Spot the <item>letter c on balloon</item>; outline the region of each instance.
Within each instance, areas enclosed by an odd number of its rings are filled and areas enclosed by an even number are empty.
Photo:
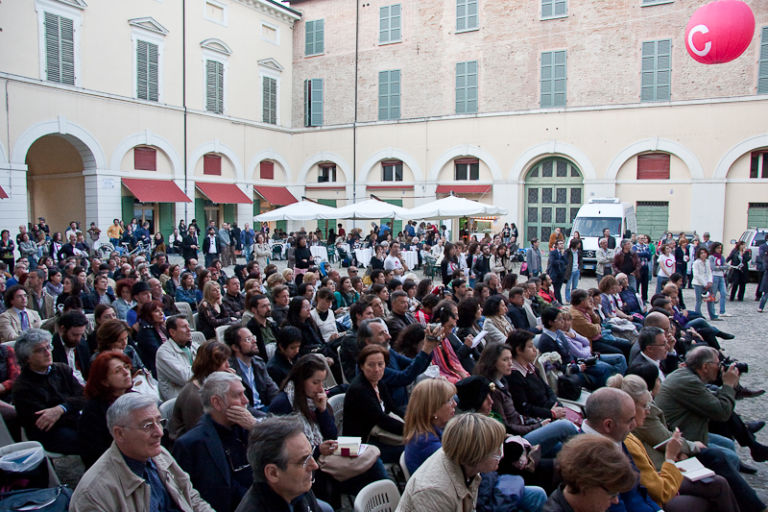
[[[709,30],[707,26],[700,23],[691,29],[688,35],[688,45],[691,51],[697,55],[703,57],[707,55],[710,51],[712,47],[711,41],[707,41],[704,46],[703,50],[700,50],[694,45],[693,38],[696,33],[708,34]]]

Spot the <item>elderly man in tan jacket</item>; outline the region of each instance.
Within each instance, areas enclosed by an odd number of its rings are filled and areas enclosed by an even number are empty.
[[[73,512],[115,511],[130,512],[143,512],[158,509],[164,510],[176,508],[185,512],[213,512],[213,508],[206,502],[192,486],[189,477],[178,465],[172,456],[160,444],[163,432],[163,422],[155,401],[151,396],[134,393],[127,393],[116,400],[107,411],[107,424],[114,439],[110,447],[85,474],[78,484],[72,497],[69,510]]]

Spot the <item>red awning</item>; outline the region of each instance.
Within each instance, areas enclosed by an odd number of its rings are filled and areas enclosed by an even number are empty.
[[[196,186],[198,190],[214,203],[223,204],[251,204],[252,201],[237,185],[228,183],[203,183],[197,182]]]
[[[288,191],[286,187],[266,186],[254,186],[255,191],[266,200],[270,203],[275,205],[284,206],[298,202],[296,198]]]
[[[129,179],[123,178],[122,183],[140,202],[145,203],[161,202],[165,203],[186,202],[192,202],[172,180]]]
[[[458,194],[483,194],[491,192],[491,185],[438,185],[436,192],[439,194],[448,194],[452,191]]]
[[[10,197],[8,195],[4,190],[0,185],[0,199],[5,199]]]

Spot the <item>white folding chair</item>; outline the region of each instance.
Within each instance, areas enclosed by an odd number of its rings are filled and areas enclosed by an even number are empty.
[[[406,483],[410,478],[410,473],[407,467],[405,460],[405,454],[406,453],[402,452],[399,460],[399,464],[404,476],[406,480]]]
[[[272,358],[276,351],[277,347],[277,343],[271,342],[273,343],[269,343],[265,346],[266,350],[267,361],[268,361]]]
[[[223,343],[224,341],[224,332],[231,326],[229,325],[221,325],[223,326],[216,327],[215,332],[216,336],[216,340]]]
[[[175,302],[174,304],[181,314],[185,316],[188,321],[193,329],[195,328],[194,323],[195,319],[190,304],[186,302]]]
[[[193,314],[192,327],[195,330],[199,329],[198,328],[198,313],[196,312]]]
[[[381,480],[372,483],[364,487],[357,495],[354,502],[354,512],[395,512],[400,499],[400,494],[395,484],[390,480]]]
[[[198,345],[202,345],[206,340],[205,336],[202,332],[198,331],[192,331],[191,334],[191,341],[197,343]]]
[[[339,394],[333,396],[328,399],[328,403],[331,407],[333,411],[334,416],[334,420],[337,428],[337,434],[342,435],[344,402],[345,394]]]
[[[173,398],[164,402],[159,406],[159,410],[161,417],[167,421],[170,421],[171,416],[173,412],[174,406],[177,398]]]
[[[343,370],[343,364],[342,367],[342,371],[341,371],[343,383],[347,384],[349,383],[347,378]],[[341,345],[340,344],[337,348],[337,352],[340,365],[341,363]]]

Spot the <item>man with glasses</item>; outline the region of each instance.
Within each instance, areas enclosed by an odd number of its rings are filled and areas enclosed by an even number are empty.
[[[53,363],[51,333],[40,329],[30,328],[19,336],[14,347],[22,371],[13,386],[13,401],[16,407],[20,425],[24,428],[29,439],[41,442],[46,450],[67,454],[77,454],[78,445],[77,428],[81,410],[85,402],[82,386],[75,378],[70,367],[63,363]]]
[[[6,291],[4,297],[4,302],[7,309],[0,316],[0,342],[3,342],[15,340],[20,334],[30,328],[39,328],[42,322],[39,313],[31,309],[27,309],[28,299],[28,295],[26,289],[21,285],[15,285],[9,287]]]
[[[111,446],[83,476],[73,494],[69,510],[73,512],[82,512],[98,510],[119,510],[125,512],[157,510],[186,510],[198,512],[206,512],[214,510],[193,487],[188,476],[161,444],[165,420],[161,418],[155,399],[150,396],[136,393],[127,393],[116,400],[107,411],[107,425],[114,440]]]
[[[245,387],[245,395],[250,410],[257,415],[264,415],[268,407],[279,391],[277,386],[268,373],[265,361],[262,357],[258,346],[258,339],[248,328],[237,325],[232,325],[224,332],[224,341],[230,348],[233,354],[228,364],[242,380]]]
[[[604,387],[593,392],[587,400],[585,420],[582,425],[582,432],[588,434],[595,434],[603,436],[611,440],[619,447],[630,462],[633,469],[638,475],[635,485],[629,491],[618,493],[618,510],[622,510],[642,512],[654,512],[661,511],[662,507],[657,504],[649,497],[647,489],[639,482],[639,472],[624,443],[625,438],[637,425],[635,416],[636,412],[635,403],[629,394],[616,388]]]
[[[663,383],[667,375],[678,368],[678,356],[674,349],[675,339],[669,323],[669,318],[659,312],[651,312],[645,320],[645,326],[639,331],[637,343],[633,345],[630,356],[631,360],[630,365],[640,363],[641,361],[650,363],[659,368],[659,377]]]
[[[241,379],[229,372],[214,372],[205,381],[200,392],[205,413],[195,427],[177,439],[174,445],[173,453],[181,468],[189,474],[193,485],[204,499],[218,512],[231,512],[237,507],[241,499],[253,482],[253,474],[246,455],[249,431],[256,424],[256,420],[246,409],[248,402]]]
[[[283,417],[275,416],[258,423],[251,432],[247,454],[253,473],[253,484],[249,489],[235,512],[267,511],[276,512],[300,511],[305,512],[320,512],[324,509],[312,493],[313,471],[318,470],[319,466],[313,457],[312,447],[303,431],[302,423],[292,416]]]
[[[768,461],[768,447],[757,442],[753,432],[762,425],[745,425],[739,415],[734,413],[736,389],[739,383],[740,373],[735,364],[721,371],[721,367],[718,351],[710,347],[697,347],[686,353],[686,367],[679,369],[667,376],[655,401],[664,413],[670,430],[679,427],[687,441],[700,441],[710,446],[714,445],[723,448],[735,464],[739,462],[731,456],[735,451],[735,444],[730,438],[735,439],[739,444],[749,447],[753,459],[757,462]],[[716,381],[720,375],[723,385],[712,390],[713,386],[707,386]]]

